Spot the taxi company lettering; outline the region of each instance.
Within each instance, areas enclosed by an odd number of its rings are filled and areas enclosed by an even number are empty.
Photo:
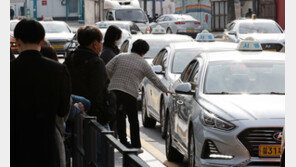
[[[250,48],[250,47],[249,43],[245,43],[243,47],[244,48]],[[255,43],[254,46],[255,48],[259,48],[260,47],[258,43]]]

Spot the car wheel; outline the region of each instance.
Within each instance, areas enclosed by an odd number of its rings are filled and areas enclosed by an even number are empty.
[[[156,120],[153,119],[148,117],[147,114],[147,108],[146,99],[144,91],[142,93],[142,118],[143,126],[147,128],[154,128],[156,124]]]
[[[188,167],[195,167],[195,146],[194,137],[194,133],[192,129],[191,127],[189,137],[188,153]]]
[[[172,30],[169,28],[167,30],[167,34],[173,34]]]
[[[173,147],[172,146],[171,130],[170,125],[169,116],[167,116],[167,133],[165,142],[166,150],[166,156],[169,161],[176,162],[181,162],[183,160],[184,156],[180,153]]]
[[[161,112],[160,110],[161,118],[160,122],[161,124],[161,136],[164,140],[166,138],[167,130],[167,125],[166,121],[167,119],[166,114],[167,116],[164,103],[164,100],[161,100]]]

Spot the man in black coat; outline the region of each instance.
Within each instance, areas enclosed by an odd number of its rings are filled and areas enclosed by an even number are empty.
[[[65,66],[54,61],[41,56],[40,52],[41,46],[44,43],[45,31],[42,25],[38,21],[24,19],[17,24],[14,31],[14,34],[20,54],[16,59],[11,62],[10,71],[10,76],[11,80],[10,84],[11,102],[11,166],[25,166],[60,167],[60,155],[57,144],[56,133],[56,116],[64,117],[69,111],[71,88],[70,76]]]

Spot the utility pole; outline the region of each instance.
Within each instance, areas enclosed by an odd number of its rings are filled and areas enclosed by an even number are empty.
[[[156,0],[152,0],[152,14],[153,18],[155,18],[156,6]]]
[[[33,16],[37,21],[37,0],[34,0],[33,3]]]

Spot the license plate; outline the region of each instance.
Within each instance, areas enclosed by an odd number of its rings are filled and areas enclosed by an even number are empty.
[[[259,148],[259,156],[262,157],[280,157],[281,153],[281,145],[260,145]]]
[[[64,46],[60,45],[56,45],[52,46],[54,49],[64,49]]]
[[[190,32],[194,32],[194,29],[188,29],[185,31]]]
[[[276,49],[265,49],[265,51],[276,51]]]

